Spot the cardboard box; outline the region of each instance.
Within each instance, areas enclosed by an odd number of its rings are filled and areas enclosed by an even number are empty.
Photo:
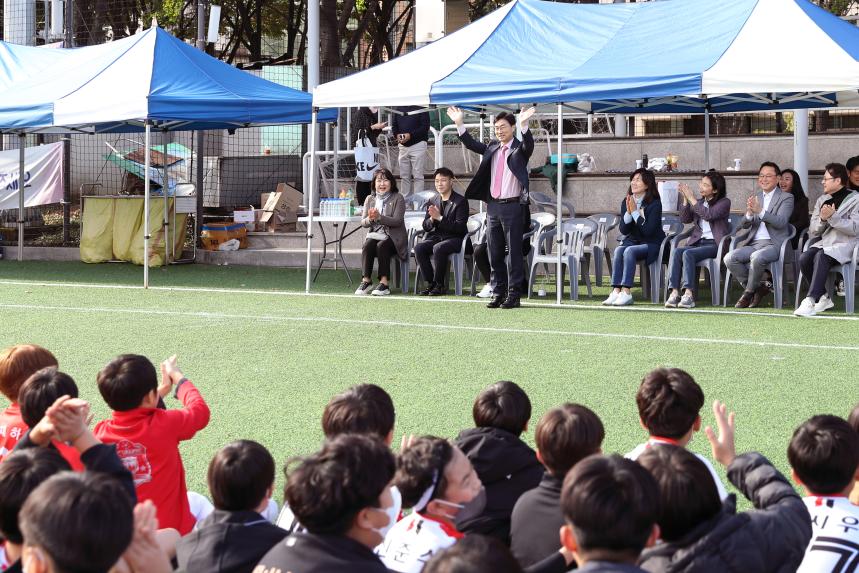
[[[287,183],[279,183],[275,192],[262,194],[261,201],[263,206],[258,227],[270,232],[294,230],[298,215],[298,210],[302,202],[303,194]]]
[[[255,210],[238,210],[234,211],[233,218],[235,223],[256,223]]]
[[[209,223],[202,226],[201,231],[201,241],[204,249],[213,251],[218,249],[219,245],[234,238],[240,240],[240,248],[244,249],[248,247],[247,230],[245,224],[239,223]]]

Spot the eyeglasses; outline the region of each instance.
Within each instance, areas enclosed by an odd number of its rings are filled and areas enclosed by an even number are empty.
[[[822,179],[823,182],[832,181],[836,179],[832,177],[825,177],[825,175]]]

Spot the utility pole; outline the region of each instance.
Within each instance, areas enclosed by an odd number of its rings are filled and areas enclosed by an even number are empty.
[[[196,138],[195,148],[196,154],[195,173],[196,207],[195,225],[196,229],[195,235],[199,238],[201,233],[202,219],[204,207],[204,157],[205,135],[202,130],[197,130],[195,134]],[[207,40],[206,10],[206,0],[197,0],[197,32],[196,47],[200,50],[205,52]]]

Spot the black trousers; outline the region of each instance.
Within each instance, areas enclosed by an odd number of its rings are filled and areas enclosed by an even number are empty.
[[[509,292],[513,294],[519,294],[521,286],[524,280],[524,267],[522,257],[515,256],[509,257],[509,265],[505,256],[508,249],[512,253],[518,253],[522,251],[524,228],[524,213],[527,207],[517,202],[501,203],[490,201],[487,205],[487,238],[491,271],[491,279],[494,296],[505,296]]]
[[[362,250],[362,272],[364,277],[371,277],[373,268],[374,258],[378,258],[378,262],[379,278],[383,277],[390,278],[390,263],[391,257],[397,255],[396,247],[389,237],[381,241],[371,239],[367,239],[364,244]]]
[[[356,200],[359,207],[363,207],[366,199],[371,193],[371,183],[363,181],[356,180]]]
[[[423,278],[429,283],[434,283],[446,288],[447,280],[448,260],[449,256],[460,251],[463,238],[452,238],[444,239],[435,235],[430,235],[414,247],[415,257]]]
[[[807,296],[817,302],[822,295],[826,293],[826,284],[830,268],[839,264],[837,260],[825,254],[822,249],[812,247],[800,255],[800,267],[804,276],[808,278],[810,284]]]
[[[490,282],[491,270],[489,260],[488,245],[484,242],[473,247],[473,257],[479,273],[480,273],[484,282]],[[526,240],[523,244],[523,258],[528,256],[531,246]],[[523,274],[523,280],[521,292],[527,291],[527,278]]]

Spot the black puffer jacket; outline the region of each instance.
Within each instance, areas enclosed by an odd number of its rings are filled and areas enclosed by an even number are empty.
[[[508,544],[510,532],[510,521],[513,508],[516,502],[523,493],[539,485],[544,469],[537,459],[534,451],[518,437],[507,431],[495,428],[475,428],[462,431],[455,442],[472,463],[486,490],[486,506],[482,515],[469,521],[457,524],[460,530],[467,533],[478,533],[493,536]]]
[[[809,514],[802,500],[782,474],[777,471],[765,457],[757,453],[748,453],[737,457],[728,469],[728,478],[754,504],[755,510],[736,514],[736,497],[732,494],[725,501],[721,512],[709,520],[700,524],[680,540],[655,546],[642,552],[639,564],[644,570],[655,573],[695,572],[794,573],[801,562],[812,532]]]

